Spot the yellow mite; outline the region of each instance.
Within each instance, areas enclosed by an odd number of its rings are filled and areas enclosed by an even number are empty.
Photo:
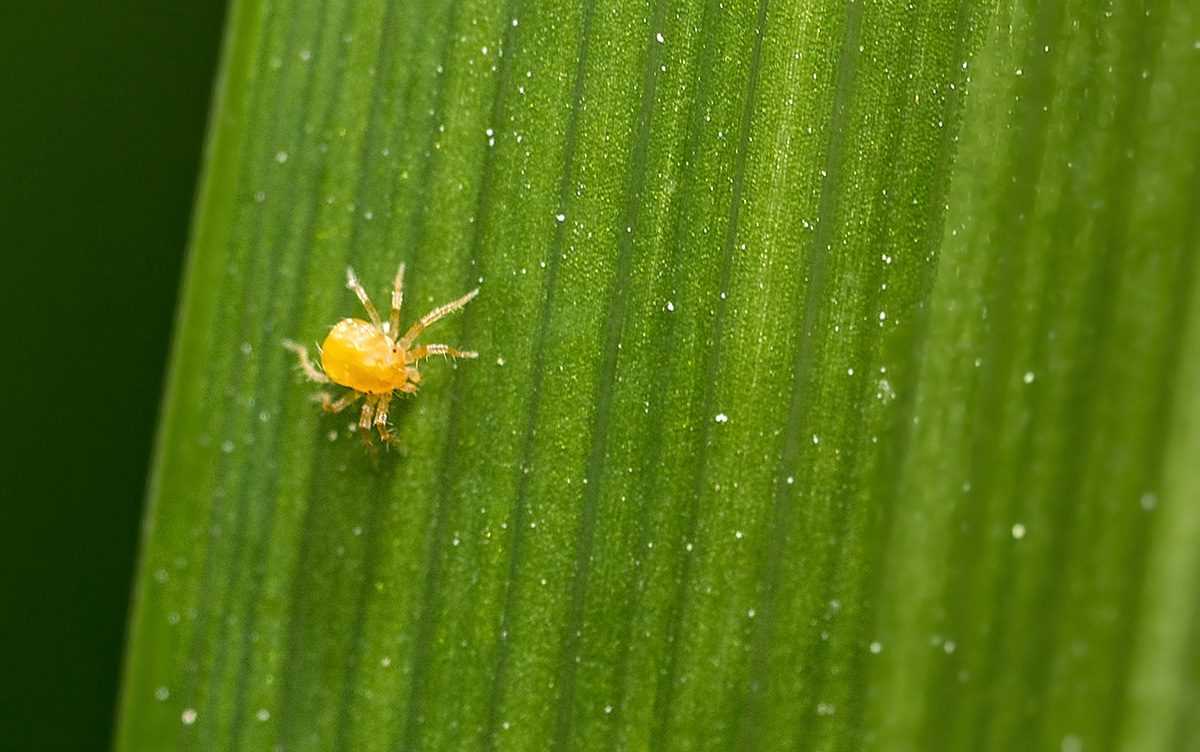
[[[335,401],[327,391],[313,396],[327,412],[339,412],[362,397],[366,398],[358,424],[364,443],[371,447],[371,428],[373,423],[384,442],[399,444],[399,439],[388,431],[387,419],[390,402],[395,391],[411,394],[417,391],[420,375],[414,364],[427,357],[438,354],[474,359],[479,353],[456,350],[444,344],[432,344],[413,347],[413,343],[424,329],[444,316],[463,307],[479,293],[478,288],[452,302],[434,309],[415,323],[398,340],[404,266],[401,262],[394,283],[389,322],[383,322],[351,268],[347,268],[347,287],[354,291],[370,317],[370,322],[355,318],[346,318],[335,324],[320,348],[322,372],[310,362],[307,347],[286,339],[284,345],[298,354],[301,366],[309,378],[318,383],[335,383],[353,390]]]

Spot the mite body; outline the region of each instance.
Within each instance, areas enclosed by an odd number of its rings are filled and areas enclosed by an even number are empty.
[[[347,317],[333,326],[320,349],[322,371],[312,364],[306,347],[289,340],[283,344],[298,354],[301,366],[309,378],[318,383],[335,383],[352,390],[337,400],[326,391],[313,396],[327,412],[338,412],[365,397],[358,425],[364,442],[371,447],[371,430],[373,425],[385,442],[399,444],[399,439],[387,428],[387,417],[391,399],[396,390],[409,395],[417,390],[420,376],[415,364],[432,355],[440,354],[458,358],[476,358],[478,352],[460,351],[443,344],[413,346],[416,339],[424,329],[444,316],[461,308],[478,294],[478,288],[454,301],[434,309],[411,326],[403,336],[398,338],[404,268],[401,262],[394,283],[389,321],[383,322],[351,268],[347,268],[347,287],[354,291],[370,317],[370,321]]]

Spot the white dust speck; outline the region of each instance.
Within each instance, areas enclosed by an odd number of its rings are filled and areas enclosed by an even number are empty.
[[[1026,372],[1023,377],[1024,384],[1031,384],[1035,379],[1035,374],[1032,372]]]
[[[835,706],[830,703],[822,702],[817,704],[817,714],[819,715],[826,716],[834,714],[835,710]]]
[[[1012,537],[1017,540],[1023,539],[1026,533],[1026,527],[1021,523],[1016,523],[1012,526],[1011,531]]]
[[[163,701],[167,700],[170,694],[169,689],[165,686],[159,686],[155,691],[155,696],[157,700]]]
[[[197,716],[195,709],[188,708],[183,711],[181,716],[182,722],[186,725],[191,725],[195,723]]]
[[[285,151],[279,151],[276,156],[276,160],[281,164],[285,163],[288,158],[288,153]]]
[[[672,312],[674,311],[674,307],[673,302],[669,301],[668,300],[666,307],[667,311]]]
[[[663,43],[664,42],[664,38],[661,32],[656,34],[656,38],[659,43]]]
[[[882,644],[878,641],[873,641],[869,647],[870,652],[877,655],[881,653],[883,648]]]
[[[1155,509],[1157,505],[1157,495],[1152,491],[1146,491],[1140,498],[1140,505],[1143,510],[1149,511]]]
[[[715,421],[719,423],[725,423],[728,421],[728,417],[725,413],[720,413],[715,416]]]
[[[265,722],[270,718],[270,714],[268,710],[264,709],[260,709],[256,714],[256,718],[260,721]]]
[[[560,213],[556,215],[556,220],[559,222],[564,222],[566,218],[565,215]]]
[[[895,392],[890,385],[890,382],[886,379],[881,379],[878,384],[877,396],[885,404],[889,403],[896,396]]]

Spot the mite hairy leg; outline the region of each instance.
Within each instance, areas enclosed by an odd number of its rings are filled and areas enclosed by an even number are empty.
[[[328,392],[321,392],[311,396],[312,401],[320,402],[322,407],[326,412],[335,413],[339,412],[353,403],[362,396],[360,392],[352,391],[335,401]]]
[[[389,326],[387,332],[389,336],[394,337],[398,334],[402,301],[402,293],[403,277],[405,269],[405,264],[401,262],[396,275],[392,294]]]
[[[373,410],[374,403],[377,398],[373,395],[368,395],[362,409],[358,426],[364,444],[369,446],[372,444],[370,431],[372,426]]]
[[[476,288],[457,300],[434,309],[412,325],[403,338],[398,341],[398,346],[405,350],[409,349],[414,341],[424,329],[444,316],[463,307],[478,294],[480,289]]]
[[[389,432],[387,425],[388,414],[390,406],[390,397],[386,395],[379,397],[376,413],[374,420],[374,424],[384,442],[391,444],[400,445],[400,439]]]
[[[405,394],[412,394],[416,392],[418,388],[418,384],[420,380],[420,373],[416,368],[409,366],[405,368],[408,381],[407,381],[398,388]]]
[[[310,361],[307,348],[300,344],[290,340],[284,340],[283,345],[299,355],[300,364],[308,377],[315,382],[324,383],[331,383],[331,379],[326,375],[317,369]]]
[[[473,351],[459,351],[444,344],[430,344],[418,347],[408,353],[409,357],[409,362],[415,362],[433,355],[449,355],[454,357],[469,358],[474,358],[478,356],[478,353]]]
[[[347,267],[347,287],[354,292],[367,312],[374,326],[382,331],[383,327],[379,316],[375,308],[371,302],[365,290],[356,278],[355,274],[352,267]]]

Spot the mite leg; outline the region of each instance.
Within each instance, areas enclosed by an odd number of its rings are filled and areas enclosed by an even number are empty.
[[[284,346],[298,354],[300,360],[300,364],[308,377],[315,382],[324,383],[331,383],[330,378],[316,368],[309,359],[308,352],[306,347],[290,340],[283,340]]]
[[[362,394],[352,391],[335,401],[328,392],[322,392],[312,396],[313,401],[320,402],[322,407],[326,412],[335,413],[339,412],[355,402]]]
[[[399,438],[390,433],[387,426],[387,422],[390,403],[390,396],[384,395],[379,398],[374,423],[383,441],[392,444],[401,445]]]
[[[374,397],[368,396],[363,406],[359,421],[358,428],[364,443],[369,446],[372,444],[371,437],[371,431],[373,412]]]
[[[418,384],[420,380],[420,373],[416,368],[409,366],[406,369],[407,381],[398,388],[405,394],[412,394],[416,392],[418,388]]]
[[[392,294],[390,318],[388,332],[390,336],[394,337],[398,334],[402,301],[402,293],[403,277],[405,269],[405,264],[401,262],[396,275]]]
[[[444,344],[431,344],[418,347],[408,353],[408,358],[409,362],[415,362],[433,355],[448,355],[458,358],[474,358],[478,356],[478,353],[473,351],[458,351]]]
[[[382,324],[379,315],[370,300],[365,290],[358,281],[352,268],[348,266],[347,271],[347,287],[354,292],[366,310],[374,326],[382,331]]]
[[[407,350],[424,329],[444,316],[461,308],[473,299],[479,292],[477,288],[457,300],[434,309],[414,324],[397,344],[403,349]]]

